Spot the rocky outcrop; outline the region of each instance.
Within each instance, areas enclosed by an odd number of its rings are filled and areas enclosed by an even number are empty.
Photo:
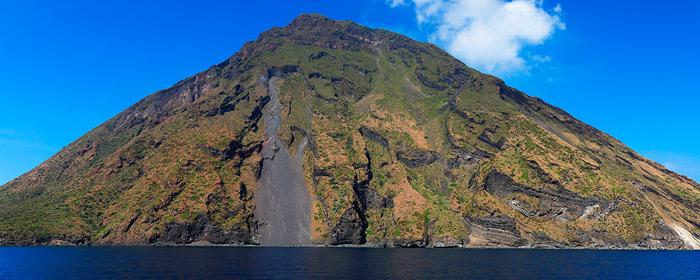
[[[366,233],[368,225],[367,216],[367,210],[372,209],[386,208],[393,206],[390,198],[381,198],[375,191],[370,188],[370,183],[373,179],[372,166],[372,159],[369,152],[365,149],[365,154],[366,164],[356,166],[355,174],[352,187],[354,195],[354,199],[352,203],[352,207],[346,210],[340,220],[335,226],[332,231],[330,244],[334,245],[349,244],[361,245],[367,243],[367,238]]]
[[[469,237],[469,244],[473,246],[482,247],[520,247],[526,245],[527,241],[521,237],[514,219],[503,215],[496,215],[477,218],[466,218],[469,225],[470,234]]]
[[[440,159],[440,155],[436,152],[427,150],[410,148],[406,147],[403,147],[398,150],[396,154],[398,160],[403,163],[410,168],[414,168],[432,164]]]
[[[359,130],[360,134],[364,137],[369,140],[377,143],[386,148],[389,148],[389,144],[388,140],[377,132],[371,129],[364,126],[362,126]]]
[[[513,181],[510,177],[496,171],[491,171],[486,177],[484,185],[484,190],[492,194],[503,197],[507,197],[512,194],[517,193],[537,199],[541,203],[537,206],[525,206],[525,202],[521,202],[516,199],[511,200],[509,204],[513,209],[528,217],[536,217],[552,219],[570,220],[574,220],[580,217],[587,217],[602,206],[606,208],[610,203],[603,200],[588,198],[584,198],[572,192],[565,189],[554,181],[549,181],[551,186],[538,189],[518,184]],[[546,177],[543,180],[548,181]]]
[[[225,230],[215,225],[204,215],[199,215],[192,222],[186,223],[176,223],[174,222],[166,224],[164,232],[160,235],[152,236],[148,243],[154,244],[167,245],[209,244],[235,244],[239,245],[252,244],[257,244],[254,237],[253,233],[249,231],[237,228]]]

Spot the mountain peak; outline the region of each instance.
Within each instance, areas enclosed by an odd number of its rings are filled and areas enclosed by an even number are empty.
[[[291,27],[316,26],[320,24],[324,24],[335,23],[336,21],[319,14],[301,14],[292,20],[292,22],[288,25]]]
[[[257,41],[263,44],[275,44],[290,43],[306,45],[312,45],[325,48],[352,50],[357,50],[361,49],[372,50],[401,47],[401,45],[423,45],[438,49],[430,44],[420,43],[402,35],[392,32],[380,29],[373,29],[355,23],[351,21],[335,20],[316,14],[302,14],[294,19],[291,23],[283,27],[274,28],[261,34]]]

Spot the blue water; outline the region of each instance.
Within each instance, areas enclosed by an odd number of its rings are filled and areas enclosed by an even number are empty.
[[[191,279],[195,278],[256,279],[424,279],[633,279],[700,279],[700,251],[603,251],[581,250],[501,250],[473,249],[371,249],[349,248],[249,248],[215,247],[0,247],[0,279]]]

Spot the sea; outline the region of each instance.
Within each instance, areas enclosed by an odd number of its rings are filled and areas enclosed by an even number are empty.
[[[700,251],[581,250],[495,249],[386,249],[364,248],[285,248],[263,247],[0,247],[0,279],[384,279],[635,279],[700,279]]]

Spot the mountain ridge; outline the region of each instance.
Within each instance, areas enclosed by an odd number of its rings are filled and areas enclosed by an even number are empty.
[[[15,244],[71,243],[76,244],[213,244],[312,245],[371,244],[376,246],[561,247],[698,248],[700,189],[697,183],[637,154],[618,140],[582,122],[558,108],[506,85],[501,79],[473,70],[432,44],[420,43],[390,31],[371,29],[346,21],[334,21],[318,15],[301,15],[287,26],[269,29],[225,61],[147,97],[86,134],[36,168],[0,188],[0,243]],[[283,186],[276,174],[298,174],[298,182]],[[310,237],[301,243],[290,242],[289,237],[308,230]],[[305,193],[309,195],[290,202],[279,198]]]

